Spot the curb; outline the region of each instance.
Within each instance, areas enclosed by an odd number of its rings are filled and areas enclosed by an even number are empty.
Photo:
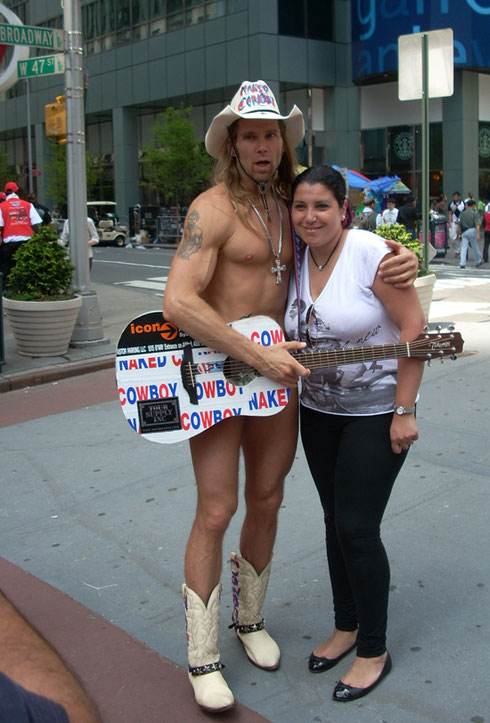
[[[4,393],[20,389],[31,386],[35,386],[60,380],[61,379],[77,376],[114,367],[114,354],[97,357],[96,359],[88,359],[42,367],[34,370],[29,370],[10,374],[0,374],[0,393]]]

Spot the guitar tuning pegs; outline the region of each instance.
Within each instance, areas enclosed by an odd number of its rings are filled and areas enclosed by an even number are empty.
[[[427,361],[427,364],[430,368],[431,364],[431,359],[430,357]]]
[[[430,329],[428,325],[425,325],[423,329],[424,332],[428,333]]]
[[[452,354],[450,357],[450,359],[454,361],[455,360],[457,360],[457,356],[456,354]]]
[[[450,325],[447,327],[449,331],[452,331],[450,332],[454,331],[455,328],[454,325],[450,324],[452,325]]]

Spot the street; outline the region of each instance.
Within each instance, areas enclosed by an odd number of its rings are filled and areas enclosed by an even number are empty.
[[[162,296],[172,259],[175,253],[175,248],[160,248],[153,246],[135,248],[129,247],[117,248],[109,246],[101,246],[94,249],[94,262],[91,277],[92,281],[107,284],[115,284],[130,288],[137,289],[152,295]]]
[[[91,277],[94,282],[105,284],[114,284],[122,288],[137,290],[151,297],[156,297],[154,308],[160,307],[171,262],[176,249],[150,247],[144,248],[132,248],[96,247],[93,267]],[[490,311],[490,265],[486,264],[477,269],[469,263],[465,270],[460,270],[456,259],[451,258],[448,251],[448,257],[437,258],[431,266],[437,276],[430,313],[430,321],[456,321],[461,318],[470,321],[477,321]]]

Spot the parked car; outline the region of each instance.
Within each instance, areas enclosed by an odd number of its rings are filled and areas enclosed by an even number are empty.
[[[121,247],[125,246],[127,242],[127,226],[119,223],[118,217],[116,213],[116,203],[112,201],[87,201],[88,215],[92,217],[96,226],[99,236],[100,244],[115,245]]]

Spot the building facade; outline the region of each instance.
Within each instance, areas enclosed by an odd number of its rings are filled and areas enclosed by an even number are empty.
[[[474,192],[474,196],[490,193],[490,10],[482,0],[401,0],[394,2],[367,0],[133,0],[81,0],[86,95],[86,145],[104,167],[96,196],[100,199],[117,201],[120,218],[127,221],[128,207],[155,202],[141,158],[143,146],[151,142],[151,128],[157,116],[169,106],[190,105],[197,138],[203,138],[211,118],[227,103],[243,79],[267,81],[285,110],[295,103],[304,111],[308,133],[298,153],[302,163],[334,163],[359,170],[371,177],[396,173],[420,196],[421,155],[420,148],[421,102],[399,102],[397,95],[397,36],[451,26],[455,41],[455,80],[453,97],[430,100],[430,195]],[[21,186],[27,187],[27,104],[26,81],[22,80],[0,96],[0,146],[7,154],[8,164],[14,166]],[[33,159],[37,197],[49,203],[45,190],[47,149],[43,107],[65,91],[62,75],[28,81]],[[28,25],[62,28],[61,0],[4,0],[4,5],[12,10]]]

